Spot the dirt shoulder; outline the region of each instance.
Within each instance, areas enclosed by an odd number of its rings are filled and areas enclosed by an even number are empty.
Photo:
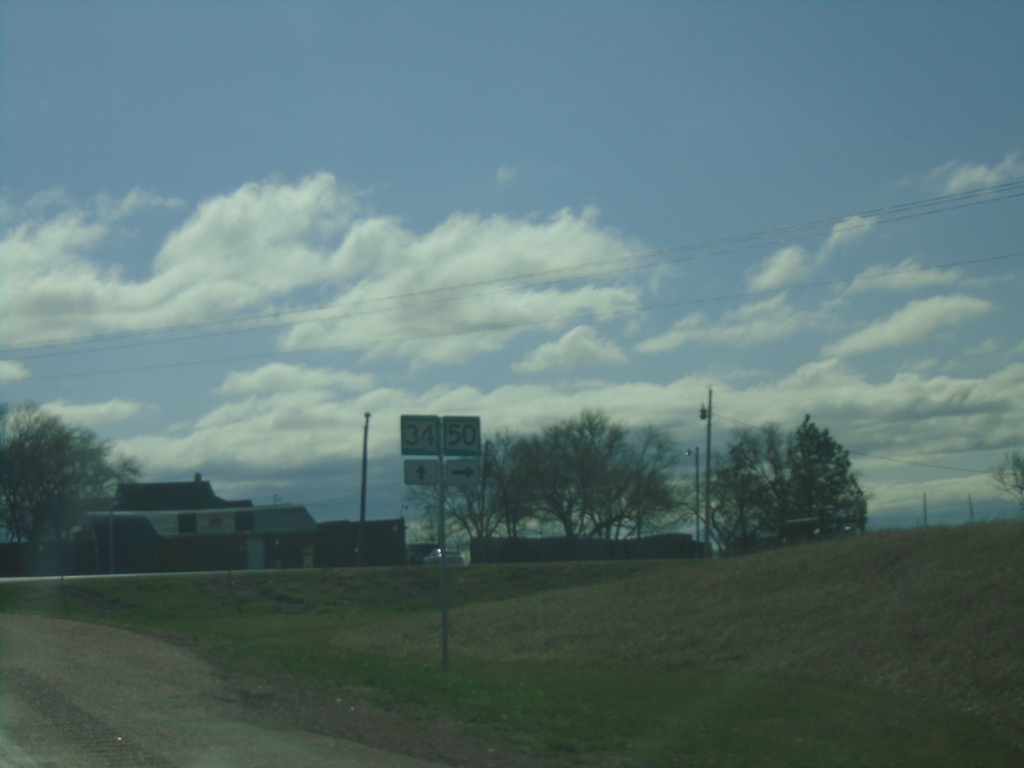
[[[2,614],[0,624],[0,766],[23,768],[60,765],[86,768],[130,765],[136,768],[237,768],[261,766],[362,766],[428,768],[445,763],[415,758],[387,749],[385,744],[374,747],[331,734],[303,729],[301,710],[283,722],[276,722],[270,701],[246,694],[195,655],[168,642],[101,625],[8,614]]]
[[[228,678],[191,651],[166,641],[103,625],[0,613],[0,768],[72,765],[84,768],[130,765],[136,768],[234,768],[266,766],[429,768],[445,765],[478,768],[556,767],[567,763],[538,759],[503,743],[471,734],[461,724],[419,720],[380,709],[356,693],[335,696],[290,689],[279,681]]]

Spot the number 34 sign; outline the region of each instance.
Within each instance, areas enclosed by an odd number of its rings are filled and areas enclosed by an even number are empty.
[[[401,443],[403,455],[438,456],[479,456],[481,452],[480,418],[476,416],[449,416],[441,417],[429,415],[402,415],[401,420]]]

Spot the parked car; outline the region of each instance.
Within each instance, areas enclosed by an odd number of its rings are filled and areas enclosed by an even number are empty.
[[[443,554],[443,557],[445,565],[464,565],[465,562],[460,552],[456,550],[446,549]],[[436,548],[424,556],[422,563],[429,565],[438,564],[442,561],[442,552],[440,548]]]

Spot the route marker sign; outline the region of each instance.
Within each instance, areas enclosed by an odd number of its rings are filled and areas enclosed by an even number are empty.
[[[441,464],[440,459],[407,459],[404,463],[404,476],[406,485],[437,485],[441,477]]]
[[[426,456],[440,456],[442,447],[441,434],[441,420],[438,416],[428,415],[401,415],[401,446],[403,455]]]
[[[474,416],[401,415],[401,451],[403,455],[431,457],[404,461],[405,482],[409,485],[437,485],[439,489],[439,511],[446,510],[445,499],[447,485],[474,485],[482,482],[480,417]],[[441,557],[438,570],[440,583],[442,638],[442,668],[448,672],[448,608],[445,558]],[[438,516],[438,542],[442,552],[446,551],[445,513]],[[450,456],[463,457],[450,460],[443,464],[445,458]]]
[[[479,485],[481,481],[481,463],[479,459],[472,458],[468,459],[456,459],[445,462],[445,480],[450,485]]]
[[[476,416],[445,416],[442,421],[443,441],[443,453],[447,456],[481,456],[480,418]]]

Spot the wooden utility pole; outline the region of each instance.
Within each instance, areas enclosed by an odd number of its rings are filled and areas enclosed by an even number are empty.
[[[366,514],[368,446],[368,427],[371,414],[368,412],[364,414],[365,419],[363,440],[360,509],[360,515],[357,539],[357,566],[364,565],[365,530]]]
[[[701,516],[700,501],[700,449],[698,445],[693,451],[687,450],[686,454],[695,453],[695,509],[696,519],[695,536],[697,544],[700,545]]]
[[[706,465],[705,480],[706,484],[705,497],[705,520],[706,536],[709,546],[709,556],[713,556],[713,545],[714,527],[710,507],[710,495],[711,475],[710,471],[711,453],[712,418],[712,388],[709,386],[708,402],[706,408],[702,406],[700,413],[700,418],[707,421],[706,446]]]

